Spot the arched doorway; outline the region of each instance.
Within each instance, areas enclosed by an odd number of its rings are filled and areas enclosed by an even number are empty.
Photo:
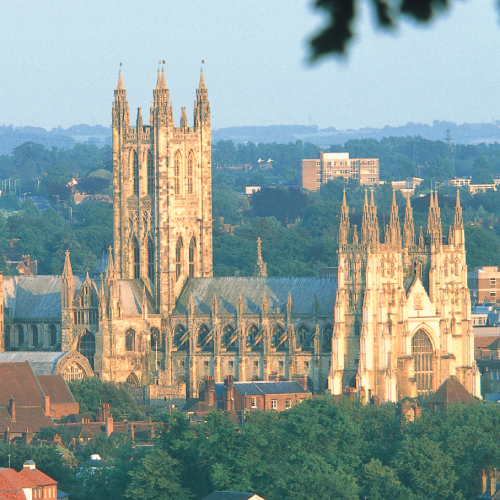
[[[432,390],[433,376],[432,365],[433,351],[432,344],[427,334],[422,330],[418,330],[412,338],[412,355],[414,359],[414,370],[417,387],[417,393],[420,394],[426,393]]]

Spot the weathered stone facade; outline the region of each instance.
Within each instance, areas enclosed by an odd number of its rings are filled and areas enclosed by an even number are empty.
[[[16,277],[17,282],[4,280],[0,328],[6,323],[3,348],[22,350],[47,349],[44,343],[17,342],[14,334],[19,323],[37,321],[43,331],[54,325],[49,349],[77,352],[86,357],[100,378],[144,386],[145,399],[159,405],[183,396],[197,396],[207,374],[220,384],[230,374],[237,381],[266,380],[274,373],[283,380],[306,377],[311,391],[342,394],[346,387],[385,402],[436,390],[449,375],[456,375],[469,392],[479,396],[479,374],[475,365],[461,206],[457,195],[455,219],[447,238],[443,240],[437,194],[431,194],[426,237],[415,234],[410,203],[406,207],[402,232],[394,198],[390,220],[381,242],[374,198],[366,196],[360,235],[356,226],[351,228],[345,193],[340,218],[338,279],[268,277],[259,245],[254,277],[212,278],[211,149],[210,106],[202,72],[196,95],[193,127],[188,126],[185,107],[176,128],[163,71],[159,71],[148,125],[144,125],[139,109],[135,128],[131,127],[128,103],[120,74],[113,105],[114,247],[90,276],[73,276],[68,252],[61,277]],[[49,279],[46,285],[36,286],[27,280]],[[53,287],[44,296],[43,287]]]

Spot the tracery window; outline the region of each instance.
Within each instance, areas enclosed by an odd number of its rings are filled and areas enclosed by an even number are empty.
[[[455,276],[459,276],[459,261],[457,260],[455,260]]]
[[[189,349],[189,340],[186,339],[181,345],[181,340],[182,340],[186,332],[186,330],[184,326],[180,324],[179,324],[175,327],[174,332],[173,341],[173,345],[177,350],[178,351],[184,351]]]
[[[191,151],[188,158],[188,194],[193,194],[193,188],[194,178],[193,180],[194,172],[194,155],[192,151]]]
[[[139,242],[134,238],[133,250],[134,260],[134,278],[139,280],[140,276],[140,251]]]
[[[448,262],[446,258],[443,265],[444,278],[445,277],[449,276],[448,275]]]
[[[136,350],[135,345],[135,331],[132,329],[128,329],[126,333],[125,340],[125,350],[128,352],[132,352]]]
[[[175,258],[176,280],[177,281],[181,275],[182,269],[182,256],[183,242],[181,237],[179,237],[177,241],[176,247]]]
[[[323,328],[322,337],[322,351],[325,352],[331,352],[332,348],[332,343],[333,329],[332,325],[327,325]]]
[[[161,348],[160,337],[160,333],[158,329],[154,327],[150,330],[150,339],[151,350],[158,350]]]
[[[433,353],[432,344],[427,334],[423,330],[418,330],[412,338],[412,353],[414,360],[414,367],[415,377],[417,384],[417,392],[421,394],[432,390],[432,381],[433,373],[432,369]]]
[[[195,273],[195,262],[196,244],[196,240],[193,236],[190,241],[189,252],[189,275],[190,277],[194,277]]]
[[[95,338],[92,333],[87,331],[80,339],[78,345],[78,351],[89,360],[91,367],[94,368],[95,344]]]
[[[136,151],[134,151],[133,162],[133,191],[134,195],[139,196],[139,163],[138,156]]]
[[[197,334],[198,346],[204,351],[208,351],[212,352],[214,349],[214,343],[213,338],[207,341],[206,338],[210,333],[208,326],[204,324],[199,326]]]
[[[148,195],[153,196],[154,194],[155,183],[154,166],[153,157],[150,151],[148,153],[147,173],[148,177],[148,182],[147,187]]]
[[[309,330],[305,325],[301,325],[298,330],[297,333],[297,341],[298,347],[300,347],[304,350],[309,350],[313,348],[313,339],[308,339],[309,335],[310,334]],[[306,345],[305,343],[308,340],[308,341]]]
[[[155,252],[153,240],[152,238],[149,238],[148,243],[148,276],[152,284],[153,283],[154,285],[155,275]]]
[[[137,386],[139,385],[139,381],[134,372],[130,373],[126,380],[126,383],[133,386]]]
[[[179,152],[178,151],[175,155],[174,162],[174,186],[175,194],[180,194],[180,188],[181,166],[181,157]]]

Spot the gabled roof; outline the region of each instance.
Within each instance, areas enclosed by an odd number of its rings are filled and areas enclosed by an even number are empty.
[[[60,374],[54,375],[38,375],[37,379],[42,388],[42,389],[46,396],[50,396],[50,402],[56,404],[75,403],[74,397]]]
[[[460,382],[456,376],[449,376],[443,383],[435,393],[430,398],[427,403],[435,404],[448,403],[475,403],[476,401]]]
[[[44,395],[36,379],[27,362],[14,363],[0,363],[0,405],[8,406],[11,398],[15,399],[17,407],[23,406],[28,407],[43,407],[44,403]]]
[[[481,348],[493,350],[497,350],[500,348],[499,345],[500,337],[482,336],[474,336],[474,347],[477,349]]]
[[[268,307],[267,313],[285,313],[289,292],[292,299],[292,308],[294,315],[307,314],[312,314],[315,293],[317,298],[319,307],[318,315],[332,315],[337,287],[337,281],[333,279],[319,278],[236,277],[220,277],[218,278],[188,278],[177,302],[174,314],[187,314],[189,299],[192,294],[194,300],[195,314],[204,315],[210,314],[214,295],[216,294],[220,314],[236,314],[240,293],[243,301],[243,314],[260,314],[263,297],[265,292]]]
[[[146,292],[147,312],[150,314],[156,314],[156,311],[153,299],[148,291],[144,286],[143,281],[139,279],[122,279],[117,281],[119,298],[121,298],[121,303],[122,311],[124,316],[137,316],[142,314],[144,290]]]
[[[14,469],[6,468],[0,468],[0,493],[9,492],[22,491],[22,488],[34,488],[38,485],[34,481],[29,478],[26,478],[22,476],[16,471]]]
[[[41,471],[35,468],[35,469],[25,467],[18,473],[23,477],[34,483],[38,486],[44,486],[53,485],[57,484],[57,481],[51,478],[45,474]]]
[[[51,352],[39,351],[35,352],[25,351],[7,351],[5,352],[0,352],[0,364],[5,363],[12,363],[28,361],[32,370],[35,375],[50,375],[54,373],[58,362],[69,352]]]
[[[33,432],[38,432],[43,427],[53,427],[53,423],[51,417],[46,415],[42,407],[20,407],[16,405],[16,421],[13,422],[7,406],[0,407],[0,432],[4,432],[8,427],[10,432],[19,433],[26,431],[28,429]]]

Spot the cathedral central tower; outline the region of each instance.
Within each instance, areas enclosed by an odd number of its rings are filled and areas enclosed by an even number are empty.
[[[182,108],[179,126],[175,126],[172,106],[163,68],[158,74],[153,104],[150,110],[149,125],[143,125],[142,109],[138,109],[135,127],[131,127],[129,108],[120,72],[113,105],[112,120],[114,187],[114,247],[116,270],[120,279],[141,279],[148,288],[160,313],[164,316],[170,313],[187,277],[210,277],[212,273],[212,220],[210,107],[202,70],[195,101],[193,126],[188,126],[186,109]]]

